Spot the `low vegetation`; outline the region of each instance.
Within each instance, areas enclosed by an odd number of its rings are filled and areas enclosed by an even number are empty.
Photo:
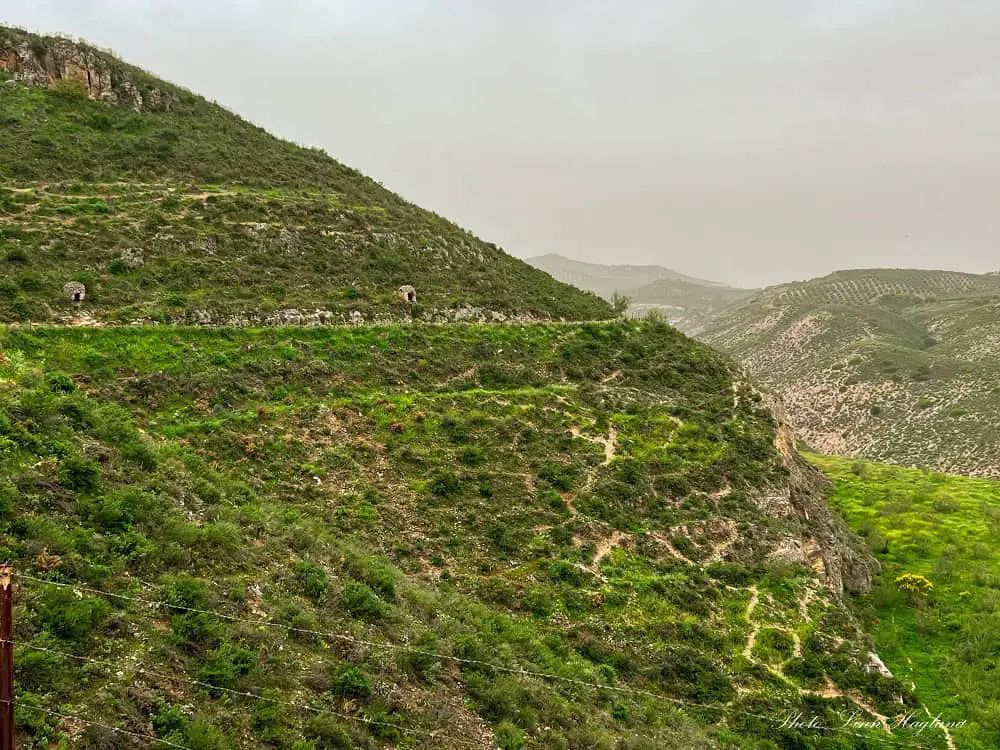
[[[610,318],[613,310],[597,297],[561,283],[429,211],[421,209],[322,152],[282,141],[218,106],[88,46],[0,27],[0,308],[0,321],[52,321],[232,323],[299,322],[279,311],[293,309],[309,316],[319,310],[333,314],[313,322],[414,318],[433,320],[462,316],[490,320],[514,317],[576,320]],[[86,300],[79,304],[63,298],[62,286],[71,280],[86,284]],[[402,284],[416,287],[416,305],[398,299]],[[79,77],[39,79],[51,66],[53,75],[73,70]]]
[[[721,313],[696,335],[739,359],[754,379],[775,389],[784,397],[789,418],[802,438],[820,453],[848,455],[975,476],[1000,477],[1000,433],[991,420],[977,417],[1000,409],[1000,391],[997,387],[1000,334],[997,323],[1000,306],[1000,274],[976,275],[939,271],[875,270],[842,272],[820,279],[775,287]]]
[[[106,730],[57,719],[44,708],[199,748],[455,747],[456,736],[481,747],[880,747],[880,731],[839,732],[858,703],[887,714],[900,698],[915,706],[917,699],[905,685],[864,670],[866,638],[808,568],[766,562],[767,541],[802,533],[797,521],[769,518],[751,501],[756,488],[782,483],[785,472],[772,445],[774,425],[748,390],[734,404],[728,362],[661,323],[645,325],[384,327],[258,330],[170,328],[10,329],[0,334],[0,422],[4,550],[20,571],[16,631],[22,746],[40,748],[73,736],[78,747],[109,748],[121,741]],[[800,711],[827,730],[782,725],[787,715]]]
[[[878,652],[898,680],[914,685],[923,705],[915,718],[927,720],[924,707],[947,722],[968,722],[951,730],[956,747],[966,750],[983,750],[1000,746],[1000,673],[997,662],[1000,649],[1000,556],[995,541],[1000,530],[1000,483],[832,457],[810,456],[837,484],[832,503],[866,539],[884,568],[873,594],[858,601],[858,608],[874,637]]]

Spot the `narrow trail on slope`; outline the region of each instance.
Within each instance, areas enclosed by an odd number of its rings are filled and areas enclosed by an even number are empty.
[[[751,629],[749,633],[745,644],[743,653],[745,657],[753,661],[752,653],[760,629],[760,625],[752,621],[752,615],[759,603],[759,591],[756,585],[752,585],[749,590],[752,594],[745,611],[745,618]]]
[[[576,427],[571,428],[571,433],[574,438],[581,438],[590,442],[603,446],[605,454],[605,459],[601,466],[608,466],[617,456],[617,430],[611,426],[607,437],[597,437],[584,435],[580,429]]]
[[[598,544],[593,560],[590,567],[591,571],[597,574],[599,570],[601,561],[606,557],[625,540],[629,539],[633,536],[616,530],[607,538]]]
[[[956,750],[956,746],[952,736],[947,726],[934,721],[934,725],[943,731],[946,743],[949,750]],[[928,717],[934,720],[935,718],[930,712],[926,705],[921,704]]]

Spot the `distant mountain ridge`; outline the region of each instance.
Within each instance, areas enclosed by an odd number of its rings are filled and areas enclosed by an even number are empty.
[[[1000,275],[912,269],[845,270],[821,278],[768,288],[713,317],[695,332],[703,340],[734,355],[754,377],[777,390],[785,398],[789,419],[803,438],[822,451],[977,476],[1000,477],[1000,432],[992,418],[1000,408]]]
[[[707,317],[731,304],[752,294],[752,290],[734,288],[721,283],[688,276],[658,265],[602,265],[573,260],[557,254],[549,254],[527,259],[528,263],[550,274],[559,280],[593,292],[610,301],[615,293],[631,298],[633,311],[641,314],[650,310],[657,310],[682,330],[689,331],[698,328]]]

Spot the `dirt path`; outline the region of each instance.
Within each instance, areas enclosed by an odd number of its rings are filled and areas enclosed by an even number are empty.
[[[589,442],[604,446],[605,459],[601,466],[608,466],[617,456],[617,432],[615,428],[611,426],[607,437],[597,437],[584,435],[580,429],[576,427],[571,428],[571,434],[576,438],[581,438]]]
[[[935,720],[934,725],[943,731],[946,743],[949,750],[956,750],[956,745],[947,726],[940,724],[938,724]],[[930,712],[926,705],[921,704],[928,717],[933,721],[935,717]]]
[[[707,565],[717,563],[722,561],[726,552],[738,541],[739,537],[738,528],[736,523],[730,519],[723,519],[720,528],[726,535],[721,541],[712,543],[712,551],[703,563]]]
[[[674,547],[672,543],[666,536],[659,532],[650,532],[649,537],[656,541],[658,545],[665,549],[668,554],[678,560],[688,565],[695,565],[695,563]]]
[[[596,574],[599,570],[601,561],[606,557],[625,540],[631,538],[631,535],[616,530],[607,538],[598,544],[594,558],[591,564],[590,569]]]
[[[752,621],[752,615],[759,603],[759,591],[756,585],[752,585],[749,590],[751,591],[751,597],[745,611],[745,618],[751,629],[744,647],[743,655],[747,658],[753,660],[752,653],[760,628],[760,626]]]

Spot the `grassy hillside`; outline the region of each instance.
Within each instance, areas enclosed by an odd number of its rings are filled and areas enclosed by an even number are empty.
[[[633,313],[644,314],[654,310],[682,330],[698,328],[706,317],[751,294],[750,290],[737,289],[719,283],[693,278],[660,266],[616,265],[592,264],[573,260],[554,254],[528,258],[528,263],[550,274],[559,280],[593,292],[610,301],[616,293],[631,298]]]
[[[402,317],[491,319],[516,316],[579,320],[611,317],[609,307],[594,296],[560,283],[432,213],[420,209],[321,152],[281,141],[212,103],[84,45],[0,27],[0,321],[80,319],[197,322],[295,322],[280,310],[296,309],[321,321]],[[74,280],[87,286],[82,304],[63,297],[62,287]],[[400,300],[396,292],[403,284],[416,287],[416,306]]]
[[[735,394],[727,360],[660,324],[571,326],[210,330],[186,328],[24,329],[0,333],[0,442],[3,552],[18,568],[16,630],[22,747],[39,748],[72,736],[74,747],[127,747],[109,730],[52,715],[50,710],[195,748],[478,747],[525,748],[873,748],[907,736],[844,725],[859,710],[891,715],[900,698],[915,707],[920,699],[901,684],[864,668],[869,642],[823,582],[836,568],[866,564],[823,518],[819,486],[775,448],[775,427],[750,390]],[[803,540],[822,549],[800,562],[789,551]],[[787,716],[802,712],[822,728],[788,726]],[[940,733],[920,737],[928,747],[943,747]]]
[[[1000,276],[923,271],[887,270],[842,272],[822,279],[770,289],[720,314],[698,336],[736,356],[754,377],[783,393],[790,418],[803,438],[818,450],[982,476],[1000,477],[1000,433],[986,414],[993,414],[1000,405],[998,383]]]
[[[1000,672],[996,667],[1000,648],[1000,555],[995,544],[1000,528],[1000,483],[899,468],[839,458],[812,456],[812,460],[836,481],[836,491],[832,500],[854,529],[864,534],[885,568],[874,593],[861,602],[879,652],[896,677],[908,684],[912,682],[922,700],[946,721],[968,721],[968,725],[951,731],[957,747],[966,750],[1000,747]],[[929,596],[912,601],[902,592],[894,581],[903,574],[924,575],[934,586]]]

